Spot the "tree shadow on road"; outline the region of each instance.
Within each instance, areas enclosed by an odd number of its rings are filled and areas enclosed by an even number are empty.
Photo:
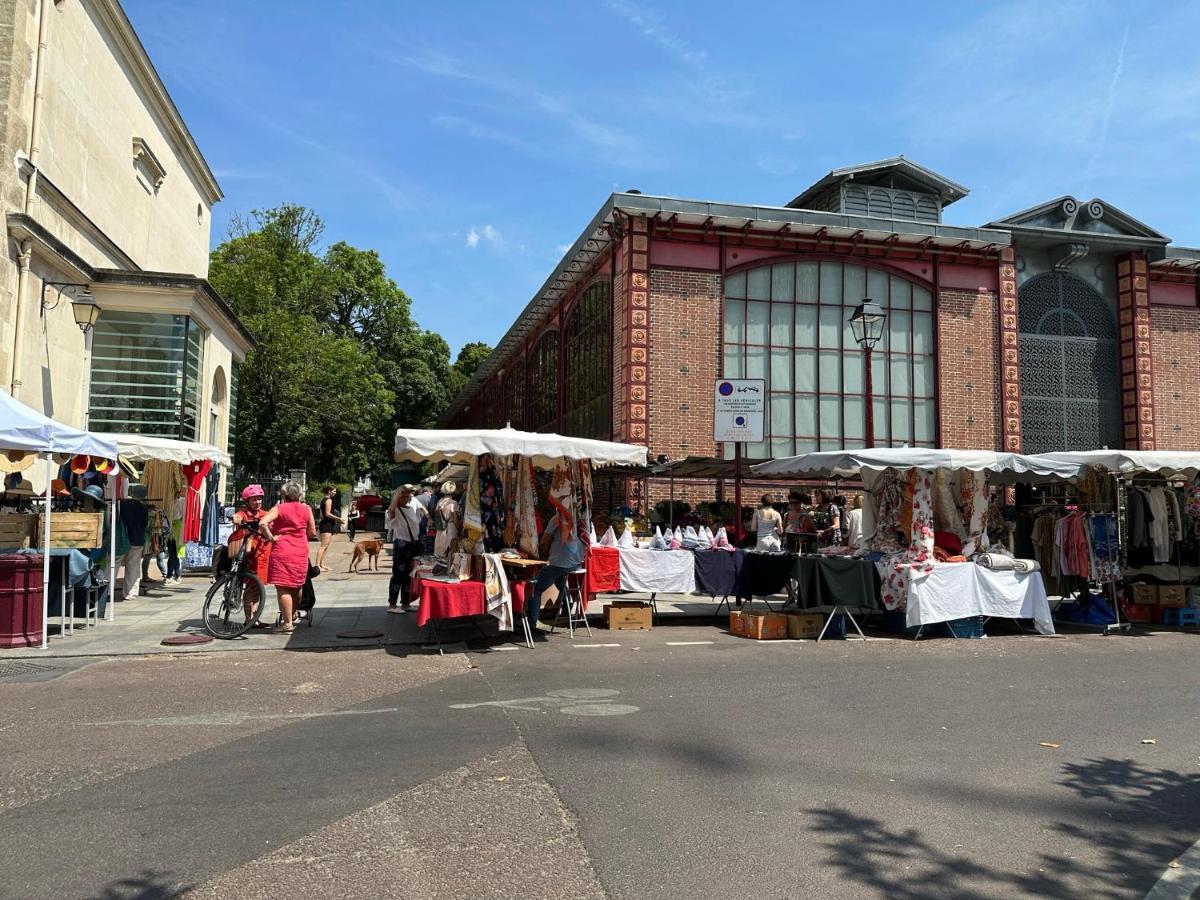
[[[176,881],[170,877],[170,873],[151,870],[145,870],[138,874],[107,885],[102,892],[94,895],[88,900],[172,900],[183,897],[188,890],[188,886],[178,886]]]
[[[1011,868],[984,864],[953,848],[933,843],[916,828],[895,828],[878,819],[837,808],[809,809],[815,833],[824,836],[829,862],[848,882],[875,890],[880,896],[909,900],[933,896],[966,900],[1018,895],[1066,897],[1120,898],[1144,896],[1170,862],[1200,836],[1200,776],[1150,768],[1131,760],[1095,759],[1065,764],[1061,785],[1074,791],[1082,802],[1071,806],[1070,819],[1028,831],[1030,848],[1058,843],[1062,849],[1042,849],[1029,861],[1015,862]],[[990,800],[980,792],[973,804],[980,817],[986,816]],[[1090,849],[1086,859],[1071,858],[1070,851],[1082,845]]]

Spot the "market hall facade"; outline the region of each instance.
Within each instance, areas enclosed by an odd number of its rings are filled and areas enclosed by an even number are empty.
[[[768,387],[764,442],[743,447],[747,459],[867,446],[864,361],[848,322],[852,310],[869,296],[887,313],[886,328],[872,358],[874,445],[989,449],[1028,452],[1094,449],[1195,449],[1200,443],[1200,250],[1182,247],[1103,199],[1060,197],[978,227],[945,224],[944,214],[968,189],[903,157],[834,170],[783,206],[753,206],[623,193],[611,195],[451,406],[443,421],[453,427],[512,427],[643,444],[654,457],[733,456],[733,448],[713,441],[713,385],[718,378],[764,378]]]

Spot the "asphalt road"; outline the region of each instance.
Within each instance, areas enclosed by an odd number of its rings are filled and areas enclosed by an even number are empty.
[[[287,897],[1021,897],[1142,897],[1200,836],[1200,741],[1196,636],[995,638],[986,641],[755,643],[702,627],[665,627],[646,634],[597,632],[592,639],[556,636],[533,652],[515,649],[441,658],[378,650],[332,653],[265,652],[107,661],[46,681],[0,680],[0,897]]]

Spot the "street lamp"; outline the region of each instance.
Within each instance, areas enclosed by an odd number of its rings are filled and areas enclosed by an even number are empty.
[[[865,371],[865,415],[866,447],[874,447],[873,416],[872,350],[882,337],[886,318],[886,314],[881,307],[869,298],[866,298],[855,308],[850,318],[850,324],[855,340],[864,351]]]
[[[48,282],[43,282],[42,287],[40,314],[44,317],[46,311],[56,308],[64,294],[71,298],[73,316],[81,331],[86,335],[92,328],[98,319],[100,309],[95,303],[88,284]],[[51,302],[47,301],[47,288],[56,288],[59,295]]]

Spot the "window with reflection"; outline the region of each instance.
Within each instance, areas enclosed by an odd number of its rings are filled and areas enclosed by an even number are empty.
[[[557,423],[558,366],[559,334],[555,329],[545,333],[535,346],[529,361],[529,394],[528,403],[529,431],[553,431]]]
[[[937,432],[935,334],[932,292],[906,279],[878,269],[832,261],[813,261],[759,266],[726,277],[723,342],[723,377],[766,379],[769,393],[764,442],[745,446],[748,458],[769,458],[820,450],[860,448],[866,446],[864,358],[848,322],[854,307],[868,296],[888,312],[885,333],[872,354],[874,433],[875,446],[934,446]],[[733,456],[733,445],[726,446],[726,456]]]
[[[565,372],[563,433],[577,437],[607,439],[611,434],[611,407],[612,385],[611,358],[611,295],[608,280],[593,284],[575,303],[566,322],[564,336]]]
[[[507,423],[518,429],[525,429],[525,365],[523,360],[518,359],[512,363],[505,377],[506,382],[505,387]]]

